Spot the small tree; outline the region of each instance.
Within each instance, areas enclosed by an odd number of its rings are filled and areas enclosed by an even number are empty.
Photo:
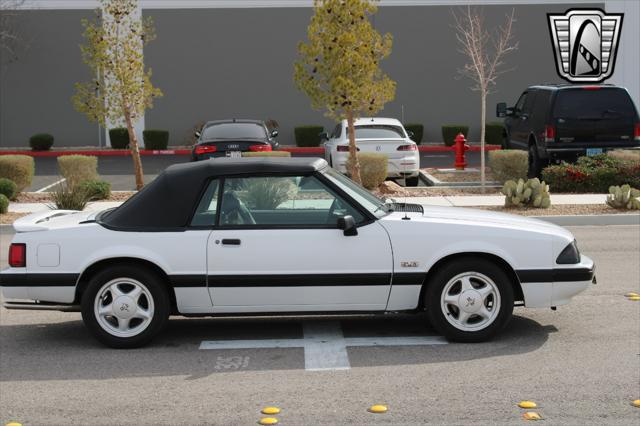
[[[307,94],[314,108],[326,110],[326,115],[338,121],[346,118],[348,125],[349,149],[350,155],[347,168],[354,182],[361,183],[360,172],[355,141],[354,120],[364,113],[373,115],[382,109],[385,103],[392,100],[395,95],[395,83],[379,69],[379,62],[390,54],[392,45],[392,37],[389,33],[381,36],[373,27],[368,18],[378,9],[372,0],[314,0],[314,13],[307,31],[308,42],[298,44],[299,60],[294,64],[295,71],[294,75],[298,88]]]
[[[517,49],[518,43],[514,41],[513,32],[513,24],[515,20],[514,10],[506,18],[505,23],[492,34],[486,29],[483,15],[469,6],[462,12],[453,14],[455,23],[454,27],[457,39],[460,45],[460,52],[465,55],[467,61],[459,73],[470,78],[474,83],[471,89],[475,91],[480,91],[481,99],[481,133],[480,137],[481,151],[481,180],[483,188],[486,182],[485,169],[485,136],[486,114],[486,98],[496,84],[497,77],[507,71],[503,69],[505,55],[512,51]]]
[[[16,60],[17,56],[18,47],[25,42],[17,28],[16,24],[18,20],[19,10],[24,5],[24,0],[0,0],[0,57],[3,66]]]
[[[131,152],[134,164],[136,186],[138,190],[144,186],[142,165],[139,152],[138,140],[134,130],[134,123],[144,115],[145,110],[153,106],[153,98],[162,96],[162,92],[151,84],[151,70],[145,71],[143,60],[143,46],[155,38],[152,19],[148,18],[141,20],[137,13],[138,7],[138,0],[101,0],[102,12],[94,23],[83,19],[84,34],[87,44],[81,47],[84,62],[89,66],[94,77],[87,83],[76,83],[76,93],[73,98],[75,108],[88,116],[90,120],[97,121],[105,128],[108,122],[125,124],[128,130]]]

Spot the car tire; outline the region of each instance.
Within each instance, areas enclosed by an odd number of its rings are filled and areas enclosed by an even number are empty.
[[[501,148],[504,150],[511,149],[510,141],[509,139],[510,137],[508,133],[505,133],[503,137],[502,144]]]
[[[128,265],[123,265],[102,270],[91,278],[81,298],[81,312],[84,323],[98,341],[109,347],[121,349],[141,347],[151,341],[167,324],[170,312],[171,304],[167,288],[160,276],[149,269]]]
[[[538,154],[537,149],[535,144],[530,144],[528,151],[528,172],[527,174],[529,178],[541,177],[540,176],[542,168],[542,162]]]
[[[457,259],[440,267],[429,280],[424,296],[424,304],[430,324],[450,341],[472,343],[487,341],[504,328],[511,318],[514,304],[514,293],[511,280],[502,268],[491,262],[477,258],[467,257]]]
[[[412,177],[406,177],[405,179],[405,183],[407,187],[414,187],[418,186],[419,182],[419,174],[418,176]]]

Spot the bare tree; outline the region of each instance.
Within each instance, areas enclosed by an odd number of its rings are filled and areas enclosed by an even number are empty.
[[[506,17],[504,24],[491,32],[486,27],[482,12],[475,8],[468,7],[458,13],[453,12],[456,36],[460,46],[459,50],[466,58],[466,63],[458,72],[462,75],[470,78],[474,83],[470,89],[481,93],[481,134],[480,138],[481,150],[481,178],[482,186],[485,187],[485,136],[486,114],[486,100],[495,85],[498,77],[511,69],[504,69],[504,58],[508,53],[517,49],[518,45],[513,36],[513,25],[515,21],[515,11],[513,10]]]
[[[17,50],[22,41],[21,37],[17,31],[15,21],[20,9],[24,2],[24,0],[0,0],[0,57],[3,63],[8,63],[14,61],[17,57]]]

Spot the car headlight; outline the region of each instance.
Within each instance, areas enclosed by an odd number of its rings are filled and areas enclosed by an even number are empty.
[[[575,240],[565,247],[556,260],[556,264],[576,264],[580,262],[580,254],[578,249],[576,240]]]

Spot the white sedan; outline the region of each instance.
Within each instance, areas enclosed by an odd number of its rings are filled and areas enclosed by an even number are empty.
[[[405,178],[407,186],[417,186],[419,177],[420,159],[417,144],[411,140],[409,135],[399,120],[390,118],[361,118],[354,121],[356,144],[359,152],[372,152],[388,155],[388,177]],[[325,158],[331,166],[342,173],[347,173],[346,165],[349,155],[349,139],[347,129],[347,121],[344,120],[336,125],[331,135],[322,135],[327,140],[324,144],[325,152]]]
[[[195,316],[258,313],[313,313],[426,311],[431,324],[451,341],[476,342],[490,339],[509,322],[514,305],[549,308],[564,304],[595,282],[593,261],[579,252],[572,233],[562,228],[539,220],[478,210],[386,203],[331,168],[321,159],[299,158],[220,159],[171,166],[144,189],[117,208],[95,213],[68,211],[49,211],[24,217],[13,223],[16,232],[9,249],[9,267],[0,273],[0,283],[6,308],[81,311],[84,322],[99,341],[111,347],[128,348],[145,344],[164,328],[171,314]]]

